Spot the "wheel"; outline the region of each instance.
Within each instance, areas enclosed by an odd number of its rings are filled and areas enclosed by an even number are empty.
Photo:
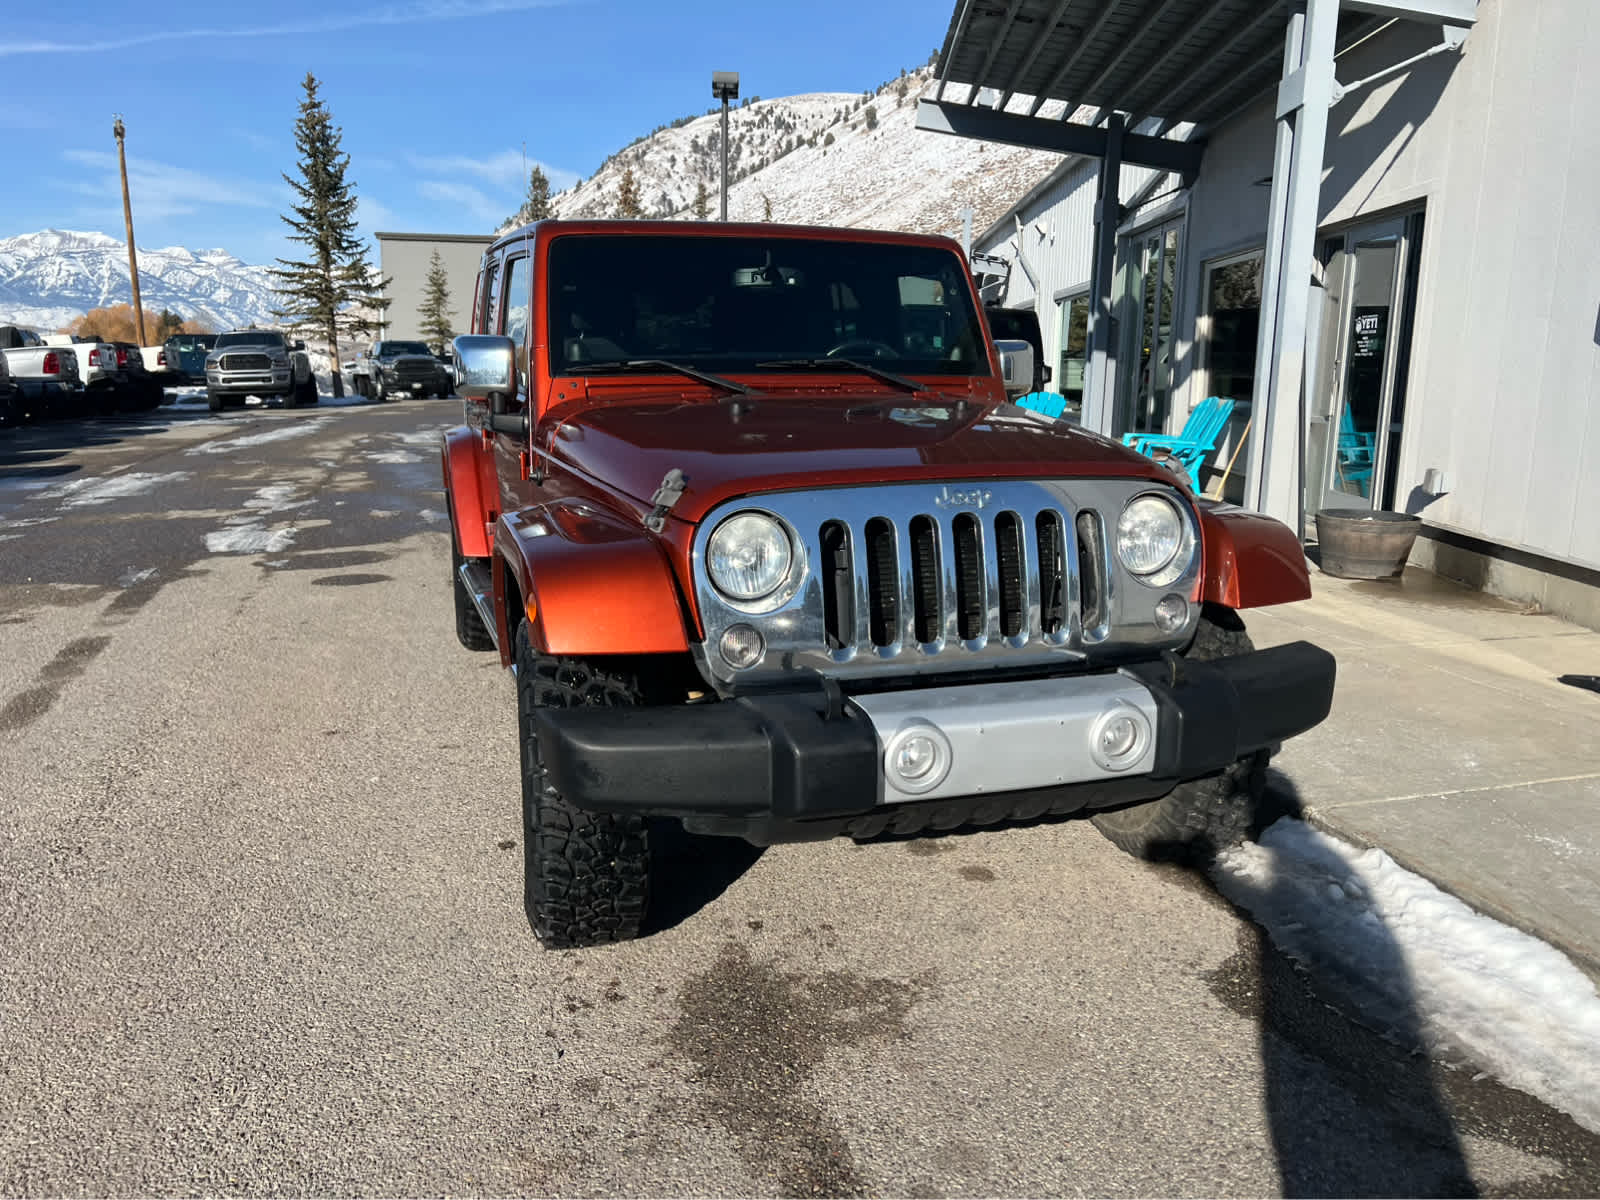
[[[281,396],[280,401],[283,407],[288,408],[296,407],[299,402],[300,388],[291,381],[290,389]]]
[[[320,401],[320,392],[314,375],[309,375],[300,388],[299,403],[307,405],[317,405]]]
[[[1271,753],[1263,750],[1239,759],[1215,775],[1182,783],[1164,797],[1118,809],[1098,812],[1091,819],[1096,828],[1118,847],[1142,860],[1205,863],[1217,853],[1248,838],[1265,788],[1265,770]],[[1235,611],[1210,604],[1205,608],[1195,637],[1184,657],[1205,661],[1251,653],[1254,647]]]
[[[381,377],[372,377],[369,381],[369,386],[373,398],[377,403],[382,403],[388,401],[388,395],[384,384]]]
[[[899,354],[890,344],[868,339],[860,339],[842,342],[829,349],[826,353],[826,357],[861,357],[853,351],[866,351],[867,358],[898,358]]]
[[[466,561],[459,548],[453,519],[450,527],[451,551],[451,584],[454,601],[457,638],[460,644],[468,650],[487,651],[496,648],[476,606],[460,576],[460,569]]]
[[[207,391],[207,402],[209,411],[213,413],[220,412],[224,406],[224,400],[220,393],[208,388]]]
[[[648,904],[649,846],[645,817],[637,814],[590,814],[572,807],[551,785],[543,769],[532,721],[540,708],[592,706],[615,707],[636,705],[641,700],[637,681],[625,675],[607,672],[583,660],[545,656],[533,651],[526,621],[518,629],[515,648],[523,793],[526,913],[534,933],[547,949],[575,948],[633,939],[639,934]]]

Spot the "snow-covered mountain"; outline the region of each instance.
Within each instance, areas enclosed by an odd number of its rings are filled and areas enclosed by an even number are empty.
[[[915,130],[916,100],[936,85],[927,65],[864,93],[819,93],[753,102],[730,111],[730,219],[866,227],[937,233],[958,233],[963,208],[972,208],[975,235],[999,217],[1007,207],[1060,162],[1060,155]],[[614,217],[624,173],[631,168],[645,216],[691,219],[698,188],[705,185],[710,217],[718,214],[720,173],[720,114],[709,114],[661,128],[611,157],[594,176],[552,198],[556,214],[565,217]]]
[[[0,323],[15,323],[53,331],[93,308],[132,301],[126,243],[101,233],[49,230],[0,239]],[[269,322],[276,300],[268,267],[247,264],[222,249],[193,251],[180,247],[138,250],[142,304],[147,315],[168,308],[186,318],[197,318],[218,329]]]

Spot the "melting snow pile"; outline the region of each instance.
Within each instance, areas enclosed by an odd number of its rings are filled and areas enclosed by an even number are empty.
[[[1501,1080],[1567,1112],[1588,1129],[1600,1132],[1600,996],[1588,978],[1554,947],[1485,917],[1397,864],[1380,850],[1358,850],[1287,817],[1274,824],[1259,841],[1221,854],[1212,874],[1221,893],[1253,914],[1282,951],[1346,988],[1364,1009],[1398,1031],[1420,1034],[1436,1052],[1458,1052]]]

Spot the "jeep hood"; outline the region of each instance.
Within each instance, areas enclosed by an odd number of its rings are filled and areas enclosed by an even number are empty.
[[[902,482],[1007,478],[1130,477],[1168,478],[1149,459],[1062,421],[1051,421],[1011,405],[878,393],[817,398],[755,394],[750,397],[684,400],[681,394],[591,405],[564,417],[545,442],[555,459],[646,504],[669,471],[679,468],[689,481],[672,515],[696,522],[713,506],[733,497],[798,488]]]

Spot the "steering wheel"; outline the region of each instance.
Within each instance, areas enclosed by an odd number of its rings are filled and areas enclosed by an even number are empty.
[[[867,339],[857,339],[839,343],[826,351],[826,357],[863,357],[858,351],[866,351],[865,358],[900,358],[899,352],[892,346],[886,343]]]

